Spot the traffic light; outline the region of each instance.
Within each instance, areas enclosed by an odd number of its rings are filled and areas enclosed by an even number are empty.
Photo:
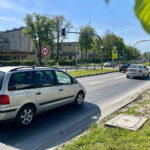
[[[65,29],[64,27],[61,31],[61,36],[65,36]]]
[[[121,51],[120,56],[121,60],[123,57],[123,52]]]

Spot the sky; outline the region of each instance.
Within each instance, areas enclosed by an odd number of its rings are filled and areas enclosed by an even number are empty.
[[[73,31],[79,30],[80,27],[86,25],[90,25],[94,28],[101,37],[105,36],[106,30],[109,30],[117,35],[122,37],[127,45],[134,46],[135,43],[140,40],[150,40],[150,35],[147,34],[142,27],[139,21],[136,17],[134,13],[134,6],[135,0],[110,0],[110,4],[105,4],[105,0],[0,0],[0,31],[4,31],[9,29],[18,28],[25,25],[23,19],[27,13],[33,14],[33,12],[38,13],[42,15],[52,16],[59,15],[64,15],[67,20],[70,20],[74,27]],[[144,52],[150,51],[150,42],[139,43],[136,47],[143,53]],[[76,35],[70,34],[67,39],[67,41],[76,41],[77,39]]]

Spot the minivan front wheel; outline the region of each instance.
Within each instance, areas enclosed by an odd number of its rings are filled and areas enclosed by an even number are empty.
[[[84,96],[83,92],[79,92],[76,97],[75,99],[75,103],[74,101],[75,105],[79,106],[82,105],[83,101],[84,103]]]
[[[33,120],[35,116],[35,112],[34,108],[30,105],[27,105],[22,108],[21,109],[17,115],[16,120],[17,125],[23,126],[27,126],[27,125],[31,124],[31,123]]]

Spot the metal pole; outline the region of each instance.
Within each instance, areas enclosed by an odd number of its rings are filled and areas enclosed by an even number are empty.
[[[148,60],[150,66],[149,54],[150,52],[148,52]]]

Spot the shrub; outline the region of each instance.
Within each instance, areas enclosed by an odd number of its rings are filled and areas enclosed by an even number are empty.
[[[71,66],[75,65],[75,61],[73,60],[63,60],[65,61],[60,60],[58,63],[59,65],[64,66]]]
[[[46,63],[46,65],[52,66],[56,65],[57,62],[54,60],[48,60]]]
[[[35,65],[35,62],[32,60],[25,60],[24,63],[24,65],[30,66],[31,65]]]
[[[21,65],[21,61],[0,61],[0,64],[2,64],[2,66],[16,66]]]

